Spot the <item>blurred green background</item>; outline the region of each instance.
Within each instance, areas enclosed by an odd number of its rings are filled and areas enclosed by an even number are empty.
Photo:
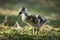
[[[60,26],[60,0],[0,0],[0,15],[1,15],[1,18],[0,19],[1,19],[1,22],[4,20],[4,17],[2,15],[4,15],[5,16],[6,15],[6,16],[9,16],[8,19],[7,19],[9,22],[7,24],[9,24],[9,25],[12,24],[12,25],[15,23],[14,21],[16,21],[16,18],[18,20],[19,17],[17,17],[19,9],[24,6],[24,7],[27,7],[28,8],[28,13],[30,13],[30,14],[38,14],[46,18],[47,20],[51,21],[48,24],[53,26]],[[10,23],[13,22],[13,23]],[[1,15],[1,14],[3,14]],[[20,19],[21,20],[21,18]],[[9,20],[11,20],[9,21]],[[13,20],[15,20],[13,21]],[[12,21],[10,22],[10,21]],[[21,21],[20,21],[21,22]],[[22,23],[21,24],[22,24]]]
[[[60,0],[0,0],[0,40],[60,40]],[[39,35],[31,35],[29,33],[31,30],[28,31],[28,32],[25,32],[26,34],[20,34],[21,32],[15,30],[12,30],[10,29],[11,26],[14,27],[15,24],[16,24],[16,20],[19,24],[22,27],[26,25],[24,22],[22,22],[22,20],[21,20],[21,16],[18,16],[18,11],[19,11],[19,9],[24,6],[24,7],[27,7],[28,8],[28,12],[29,14],[38,14],[46,18],[49,22],[46,25],[44,25],[45,28],[41,28],[39,32],[40,34]],[[4,26],[3,25],[1,26],[1,24],[4,24]],[[48,25],[47,27],[46,25]],[[5,28],[7,26],[7,28]],[[35,39],[35,38],[37,38]],[[4,23],[5,23],[5,24]],[[25,28],[24,29],[25,29]]]

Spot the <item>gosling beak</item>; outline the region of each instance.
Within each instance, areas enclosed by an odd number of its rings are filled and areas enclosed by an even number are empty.
[[[22,14],[22,12],[19,12],[18,16]]]

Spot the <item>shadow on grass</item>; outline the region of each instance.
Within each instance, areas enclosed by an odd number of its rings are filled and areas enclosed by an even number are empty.
[[[50,22],[48,24],[55,27],[59,27],[60,25],[60,20],[50,20]]]

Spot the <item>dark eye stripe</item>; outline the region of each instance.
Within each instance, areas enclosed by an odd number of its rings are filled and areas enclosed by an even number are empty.
[[[25,7],[24,8],[23,6],[21,11],[24,11]]]

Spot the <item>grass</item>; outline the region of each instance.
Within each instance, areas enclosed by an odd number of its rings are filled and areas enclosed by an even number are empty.
[[[27,25],[23,22],[22,23],[21,16],[10,15],[12,16],[7,16],[6,25],[10,26],[14,26],[16,24],[16,20],[21,26]],[[0,14],[0,24],[4,23],[5,20],[5,16],[7,15],[4,15]]]
[[[32,28],[29,28],[29,27],[22,27],[22,31],[18,29],[16,30],[16,28],[14,29],[14,25],[16,23],[16,20],[21,26],[25,26],[25,24],[23,24],[23,22],[21,21],[21,16],[18,17],[18,16],[14,16],[13,14],[12,16],[7,16],[8,18],[7,18],[7,23],[8,25],[5,26],[0,24],[0,40],[60,40],[60,25],[59,25],[60,23],[59,23],[59,20],[53,21],[52,19],[47,25],[44,25],[42,26],[39,31],[39,34],[36,34],[36,35],[32,35]],[[0,16],[0,20],[1,20],[2,24],[5,19],[4,18],[5,18],[5,15],[2,15]],[[57,26],[55,27],[55,26]],[[3,20],[3,21],[2,20]],[[55,23],[56,22],[56,23]],[[12,27],[11,27],[12,26]],[[11,28],[12,28],[12,29]]]
[[[50,26],[51,27],[45,26],[46,27],[43,26],[40,30],[38,35],[36,34],[37,35],[32,35],[31,33],[31,36],[28,32],[30,31],[32,32],[32,30],[28,30],[28,31],[26,34],[26,32],[21,34],[21,33],[20,29],[19,31],[14,29],[10,29],[12,28],[7,26],[1,25],[0,24],[0,28],[3,28],[1,29],[0,30],[0,40],[60,40],[60,31],[59,33],[60,29],[59,28],[55,28]],[[45,29],[48,27],[48,30]],[[24,28],[23,28],[23,29],[27,30]],[[51,30],[51,28],[52,28],[52,29]],[[2,29],[3,29],[3,30],[2,31]],[[23,31],[23,30],[22,29],[22,31]]]
[[[4,18],[5,16],[4,15],[0,15],[0,23],[4,22]]]
[[[25,24],[23,24],[20,17],[22,16],[17,17],[19,16],[8,16],[7,20],[7,24],[9,25],[3,26],[5,25],[0,25],[0,40],[60,40],[60,26],[58,25],[60,24],[59,21],[58,20],[56,21],[51,21],[47,24],[49,25],[45,25],[40,28],[38,36],[36,33],[36,35],[32,35],[32,29],[24,27],[21,27],[24,29],[21,31],[19,30],[15,30],[14,27],[15,22],[16,23],[17,20],[18,22],[21,26],[25,26]],[[4,15],[0,17],[3,19],[0,19],[3,24],[4,19]],[[11,25],[12,27],[13,29],[11,29]],[[58,22],[59,24],[57,24]],[[3,20],[3,21],[2,22],[2,20]],[[55,22],[57,23],[54,23]],[[56,27],[55,28],[55,26],[56,26]]]
[[[50,20],[50,23],[47,23],[50,25],[56,27],[58,26],[59,28],[60,24],[60,20]]]

